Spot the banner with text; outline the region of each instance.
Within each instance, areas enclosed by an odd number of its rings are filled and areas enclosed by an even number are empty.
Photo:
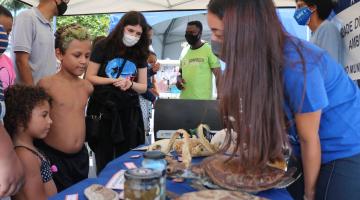
[[[344,62],[343,62],[345,69],[349,75],[353,80],[360,80],[360,0],[339,0],[337,7],[334,9],[337,14],[335,20],[341,24],[341,30],[340,32],[344,42]]]

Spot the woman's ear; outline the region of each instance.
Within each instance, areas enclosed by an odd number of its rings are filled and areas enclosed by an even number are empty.
[[[317,11],[317,6],[315,5],[311,5],[313,6],[309,6],[309,8],[312,12],[313,13]]]
[[[56,56],[59,61],[61,62],[63,58],[63,55],[60,49],[61,48],[56,48],[55,51]]]

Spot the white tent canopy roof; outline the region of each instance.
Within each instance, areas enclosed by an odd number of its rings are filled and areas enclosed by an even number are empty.
[[[197,10],[206,9],[209,0],[70,0],[68,5],[68,9],[65,15],[77,15],[88,14],[107,13],[111,13],[126,12],[131,10],[144,11],[153,11],[186,10]],[[295,7],[295,0],[274,0],[277,7]],[[37,6],[40,0],[17,0],[33,6]]]

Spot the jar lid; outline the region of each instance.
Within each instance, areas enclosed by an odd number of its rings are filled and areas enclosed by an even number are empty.
[[[153,169],[147,168],[134,168],[136,169],[132,169],[126,170],[124,175],[126,179],[131,179],[148,180],[158,178],[162,177],[161,176],[161,173]]]
[[[144,153],[143,152],[143,157],[149,159],[164,159],[165,157],[165,153],[162,152],[158,150],[153,150],[155,151],[148,151]]]

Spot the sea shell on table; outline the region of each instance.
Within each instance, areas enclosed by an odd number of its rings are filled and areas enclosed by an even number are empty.
[[[219,199],[234,200],[266,200],[266,198],[263,198],[252,195],[247,193],[234,191],[222,190],[202,190],[202,191],[186,193],[181,196],[175,200],[195,200],[193,199],[200,200],[210,200],[214,199],[219,200]]]
[[[119,197],[118,193],[110,189],[98,184],[93,184],[91,185],[85,189],[84,193],[88,200],[118,200],[119,198]]]
[[[187,168],[189,167],[192,159],[192,157],[207,156],[213,155],[219,150],[219,146],[212,144],[205,138],[204,133],[204,129],[209,130],[208,125],[200,124],[197,128],[197,137],[191,137],[189,133],[183,129],[180,129],[175,132],[170,140],[167,139],[158,141],[153,144],[149,146],[148,150],[159,150],[167,154],[174,149],[176,151],[177,155],[182,156],[182,159]],[[178,138],[181,134],[183,138],[179,139]]]
[[[204,178],[208,178],[214,183],[224,189],[241,191],[250,192],[257,192],[265,190],[276,187],[283,179],[286,173],[287,172],[276,167],[272,167],[267,165],[260,169],[255,169],[247,170],[241,169],[240,164],[240,160],[233,158],[229,160],[229,155],[217,154],[206,158],[198,165],[191,166],[191,171],[196,174]]]

